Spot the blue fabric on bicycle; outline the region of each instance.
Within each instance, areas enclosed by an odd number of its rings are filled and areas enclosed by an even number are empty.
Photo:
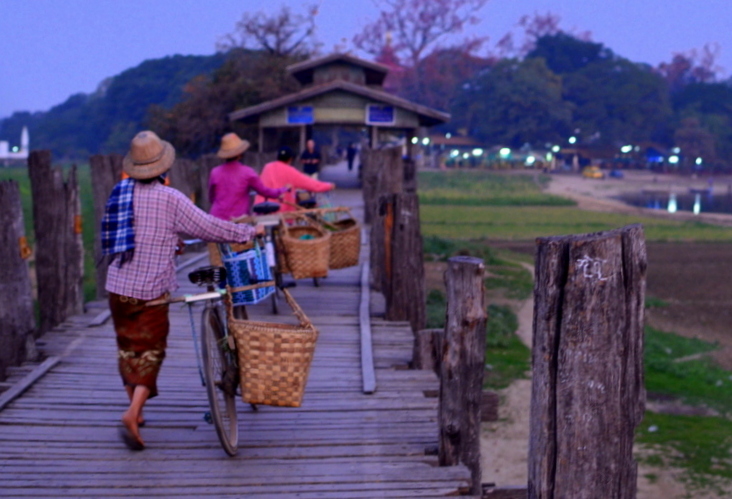
[[[227,272],[227,286],[235,288],[272,280],[271,272],[266,260],[266,253],[259,243],[255,243],[255,248],[234,254],[228,245],[221,245],[222,260]],[[273,286],[244,291],[232,293],[232,305],[246,305],[255,304],[260,302],[275,292],[275,288]]]

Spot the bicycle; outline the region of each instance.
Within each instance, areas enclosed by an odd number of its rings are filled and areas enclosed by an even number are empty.
[[[228,333],[227,317],[222,300],[228,291],[221,288],[226,282],[226,271],[225,267],[208,266],[199,268],[188,274],[192,283],[208,288],[205,293],[157,300],[148,303],[148,306],[170,303],[184,302],[188,307],[198,367],[202,383],[206,388],[210,411],[206,421],[214,424],[218,437],[225,452],[230,456],[236,455],[238,447],[238,426],[235,402],[240,381],[239,367],[235,339]],[[204,307],[201,314],[201,335],[199,348],[192,308],[196,302],[204,302]],[[232,293],[274,285],[273,280],[232,289]],[[257,405],[250,404],[253,410],[257,411]]]

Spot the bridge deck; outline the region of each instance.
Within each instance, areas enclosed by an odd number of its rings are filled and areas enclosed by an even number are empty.
[[[148,449],[137,454],[126,449],[116,433],[120,416],[127,404],[117,371],[114,334],[110,321],[98,327],[87,327],[95,313],[75,317],[43,337],[40,346],[46,356],[62,356],[58,364],[0,412],[0,496],[53,497],[101,497],[124,496],[176,497],[184,496],[269,498],[274,497],[322,498],[435,497],[458,495],[469,486],[469,472],[463,467],[438,468],[436,456],[426,455],[424,449],[437,446],[437,379],[431,372],[404,370],[411,356],[412,335],[406,324],[388,323],[373,317],[372,330],[377,389],[373,395],[362,394],[358,313],[360,294],[360,268],[335,271],[316,288],[308,280],[300,281],[293,294],[321,332],[303,404],[299,409],[262,407],[257,413],[238,400],[240,443],[238,456],[229,458],[221,448],[213,426],[202,419],[208,403],[198,374],[186,308],[171,305],[171,331],[168,354],[159,379],[160,396],[150,401],[146,408],[147,426],[142,430]],[[268,303],[250,307],[256,317],[277,321],[287,317],[288,310],[271,317]],[[191,286],[184,283],[181,292],[194,292]],[[26,372],[16,369],[16,380]]]

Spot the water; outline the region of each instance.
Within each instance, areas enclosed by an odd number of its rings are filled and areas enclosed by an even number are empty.
[[[622,201],[633,206],[675,212],[673,211],[697,213],[732,213],[732,194],[728,193],[716,195],[712,194],[700,193],[669,194],[663,193],[636,193],[623,195],[616,198]],[[677,209],[673,210],[674,198]]]

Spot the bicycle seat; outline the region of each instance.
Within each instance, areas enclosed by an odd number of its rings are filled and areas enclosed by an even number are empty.
[[[253,205],[252,210],[254,214],[261,215],[265,215],[270,214],[276,212],[280,209],[280,204],[275,202],[270,201],[266,201]]]
[[[214,284],[219,285],[225,283],[226,277],[226,270],[224,267],[214,266],[204,266],[206,267],[201,267],[189,273],[188,276],[191,283],[201,286]]]

